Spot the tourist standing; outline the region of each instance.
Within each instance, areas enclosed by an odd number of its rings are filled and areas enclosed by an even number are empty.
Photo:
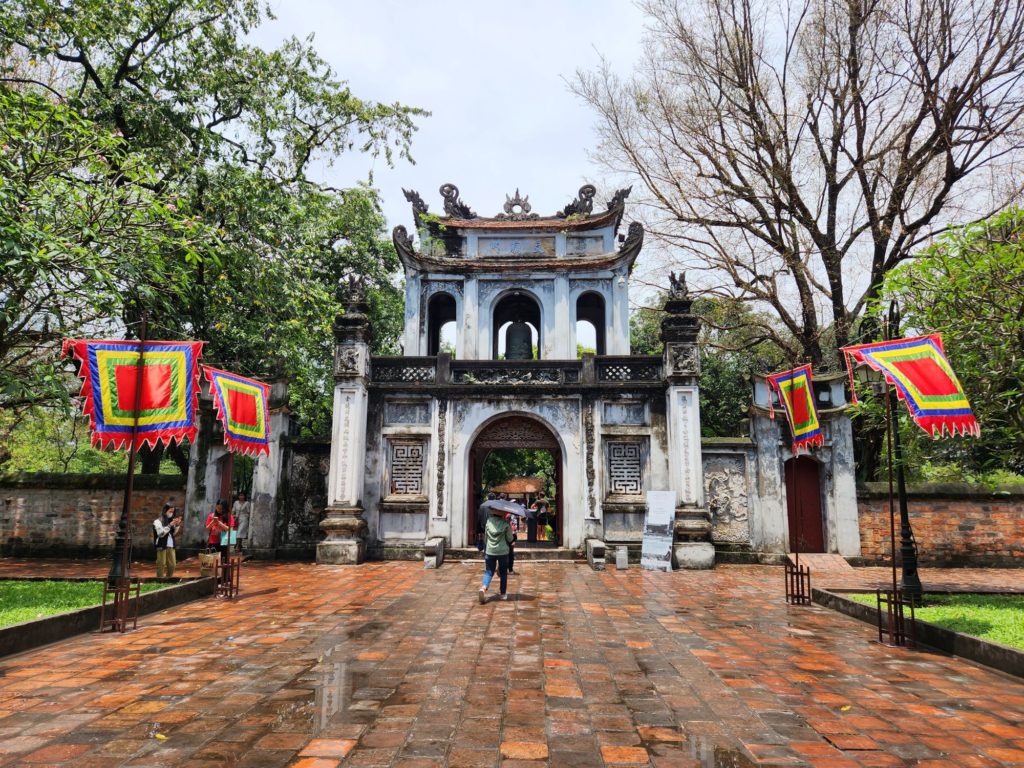
[[[237,523],[237,536],[239,548],[243,553],[248,547],[249,528],[251,504],[248,499],[245,491],[240,491],[237,496],[232,507],[232,513]]]
[[[492,509],[484,527],[485,555],[485,572],[478,596],[480,604],[486,603],[486,593],[497,567],[500,581],[500,600],[507,600],[508,555],[513,537],[513,533],[503,511],[499,509]]]
[[[220,558],[222,563],[228,563],[230,556],[232,547],[237,541],[236,521],[233,515],[228,511],[226,500],[220,500],[217,504],[218,527],[219,535],[218,547],[220,552]]]
[[[230,535],[234,525],[234,517],[229,513],[227,503],[224,499],[217,501],[214,510],[207,519],[206,526],[209,533],[208,544],[211,549],[217,549],[220,553],[220,559],[222,563],[226,563],[228,559]]]
[[[174,537],[180,528],[181,520],[176,517],[176,509],[172,503],[165,503],[160,515],[153,523],[156,552],[156,578],[172,578],[176,565],[175,541]]]

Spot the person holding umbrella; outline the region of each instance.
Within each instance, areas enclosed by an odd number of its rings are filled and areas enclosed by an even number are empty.
[[[487,515],[484,531],[485,572],[478,596],[479,602],[483,605],[487,600],[487,591],[497,568],[500,582],[500,600],[507,600],[508,557],[513,539],[513,534],[510,524],[504,517],[508,514],[521,514],[519,506],[504,500],[489,500],[481,504],[479,515]]]

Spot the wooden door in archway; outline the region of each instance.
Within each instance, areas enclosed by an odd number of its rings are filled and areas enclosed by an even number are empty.
[[[818,462],[806,455],[785,461],[785,475],[789,537],[789,548],[790,552],[815,553],[825,552],[824,537],[824,528],[821,505],[820,466]]]
[[[551,453],[555,466],[555,521],[553,526],[556,539],[554,546],[561,546],[563,526],[562,459],[560,447],[554,433],[539,421],[522,415],[511,415],[496,420],[485,427],[475,440],[469,452],[469,465],[467,475],[469,479],[467,526],[467,542],[474,543],[477,527],[477,509],[484,499],[484,489],[480,486],[483,475],[483,463],[492,450],[515,448],[546,450]]]

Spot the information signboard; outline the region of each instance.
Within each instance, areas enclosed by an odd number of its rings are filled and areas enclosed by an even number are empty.
[[[674,525],[676,498],[674,491],[648,491],[646,495],[646,510],[641,557],[641,569],[667,571],[672,571],[672,547],[674,536]]]

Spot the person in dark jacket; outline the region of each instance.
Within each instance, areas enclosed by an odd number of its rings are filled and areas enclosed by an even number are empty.
[[[172,578],[176,567],[175,536],[180,528],[181,520],[176,517],[176,509],[172,503],[166,503],[163,507],[161,514],[153,523],[154,539],[156,550],[156,578]]]

